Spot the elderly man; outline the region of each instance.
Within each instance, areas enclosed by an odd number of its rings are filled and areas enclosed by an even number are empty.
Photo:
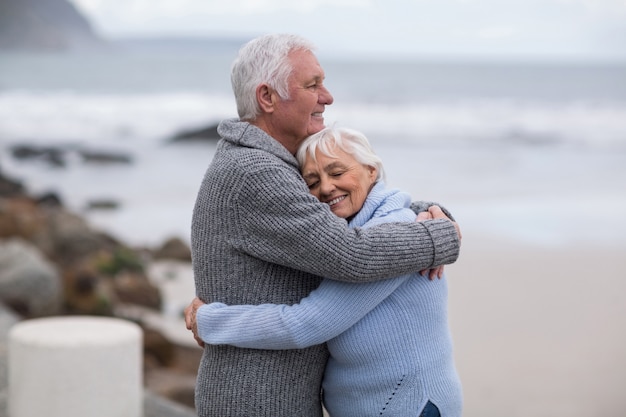
[[[458,227],[440,211],[433,210],[435,219],[422,222],[386,224],[368,229],[349,229],[346,221],[332,214],[328,204],[321,203],[311,195],[300,173],[294,154],[304,139],[324,128],[323,111],[334,99],[324,85],[324,72],[307,41],[294,35],[267,35],[253,40],[243,47],[233,65],[231,78],[240,118],[221,122],[218,131],[222,139],[200,187],[192,221],[192,251],[197,297],[186,310],[187,327],[194,330],[195,310],[204,302],[218,301],[228,304],[296,303],[320,284],[322,277],[351,282],[368,282],[452,263],[458,258],[460,242]],[[320,417],[322,413],[320,397],[321,380],[328,354],[324,344],[300,350],[259,350],[207,345],[200,363],[196,390],[196,408],[200,417]]]

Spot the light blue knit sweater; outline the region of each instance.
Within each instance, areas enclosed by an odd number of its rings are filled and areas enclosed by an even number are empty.
[[[332,417],[363,417],[372,416],[417,417],[428,400],[438,407],[443,417],[460,417],[462,413],[462,395],[460,382],[454,366],[451,338],[447,318],[447,279],[431,281],[418,275],[407,275],[378,282],[359,284],[347,283],[325,279],[320,286],[298,304],[292,306],[271,304],[230,306],[220,303],[213,303],[202,306],[197,312],[200,337],[208,344],[228,344],[246,348],[273,349],[287,349],[302,348],[326,342],[331,354],[324,376],[324,403]],[[363,208],[350,223],[350,227],[368,227],[387,222],[414,221],[415,215],[409,208],[410,198],[407,194],[387,189],[379,182],[369,194]]]

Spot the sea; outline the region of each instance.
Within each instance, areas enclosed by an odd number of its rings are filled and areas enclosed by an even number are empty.
[[[326,84],[336,100],[325,112],[326,124],[356,128],[366,134],[385,163],[388,185],[408,191],[416,200],[435,201],[451,211],[467,237],[506,238],[543,246],[559,246],[590,241],[598,245],[626,245],[626,63],[405,58],[383,59],[368,57],[324,55],[322,50],[317,55],[326,73]],[[57,53],[0,52],[0,168],[4,174],[20,179],[33,193],[56,192],[68,207],[86,216],[92,224],[133,245],[154,246],[173,236],[189,241],[192,210],[199,184],[215,150],[216,141],[171,142],[172,137],[181,132],[205,127],[237,115],[229,78],[230,65],[240,44],[233,42],[217,46],[195,42],[119,41],[105,50]],[[70,153],[63,167],[36,159],[16,159],[12,151],[16,145],[63,146],[130,155],[131,163],[93,164]],[[115,207],[95,208],[90,203],[104,200],[116,202]]]

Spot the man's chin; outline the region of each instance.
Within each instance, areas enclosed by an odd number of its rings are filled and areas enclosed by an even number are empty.
[[[325,128],[324,121],[322,117],[321,120],[322,121],[312,123],[309,129],[309,134],[311,135],[319,132]]]

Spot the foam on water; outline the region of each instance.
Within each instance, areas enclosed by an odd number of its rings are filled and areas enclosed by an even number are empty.
[[[626,148],[626,102],[588,102],[546,103],[497,99],[489,100],[466,99],[447,102],[427,102],[416,104],[403,104],[337,103],[327,108],[326,123],[357,127],[373,139],[380,138],[396,141],[426,142],[435,141],[449,142],[455,145],[481,143],[495,144],[524,143],[531,145],[565,145]],[[72,92],[38,92],[12,91],[0,93],[0,144],[20,140],[39,142],[78,142],[110,146],[117,144],[156,142],[183,130],[202,126],[236,115],[233,97],[193,93],[108,94],[80,94]]]

